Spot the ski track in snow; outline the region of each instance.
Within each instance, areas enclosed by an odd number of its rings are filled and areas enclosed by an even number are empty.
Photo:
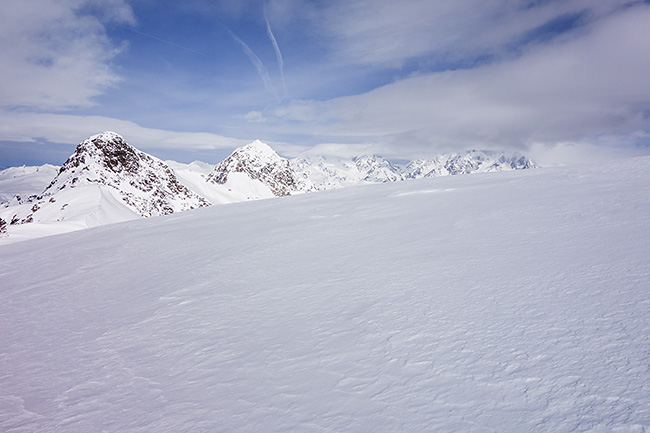
[[[599,165],[439,178],[353,188],[271,200],[212,207],[0,246],[0,432],[425,432],[650,432],[650,232],[649,157]]]

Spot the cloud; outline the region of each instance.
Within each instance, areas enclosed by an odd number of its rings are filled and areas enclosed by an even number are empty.
[[[646,30],[650,18],[650,5],[643,4],[628,8],[591,23],[574,36],[531,47],[519,56],[469,69],[453,70],[419,75],[399,80],[366,93],[323,101],[297,101],[275,110],[275,115],[288,122],[300,122],[325,140],[361,140],[390,144],[394,152],[432,148],[443,150],[482,147],[523,147],[538,143],[550,143],[591,140],[596,142],[606,135],[632,144],[639,132],[650,130],[650,55],[650,33]]]
[[[563,21],[573,17],[584,22],[596,20],[630,4],[630,0],[603,0],[596,2],[590,0],[534,1],[490,0],[459,0],[451,2],[432,2],[428,0],[413,0],[398,2],[387,0],[359,0],[354,2],[342,1],[333,1],[325,11],[325,17],[314,24],[331,38],[333,57],[352,63],[373,65],[401,66],[409,59],[436,56],[431,60],[444,65],[449,62],[469,61],[484,57],[506,55],[520,44],[545,39],[540,33],[549,34],[559,30]]]
[[[198,132],[181,132],[143,127],[133,122],[101,116],[84,116],[57,114],[15,112],[0,110],[0,135],[4,141],[25,142],[45,141],[56,143],[66,143],[75,144],[90,136],[107,130],[114,131],[124,136],[128,142],[141,149],[171,149],[196,150],[231,149],[246,144],[251,141],[232,138],[210,133]]]
[[[106,35],[102,20],[127,24],[135,23],[131,8],[121,0],[114,0],[109,2],[61,0],[54,2],[47,0],[35,0],[27,2],[0,2],[0,84],[0,100],[3,106],[23,107],[45,110],[56,110],[92,105],[94,98],[119,82],[120,78],[110,67],[111,60],[119,53],[121,48],[114,45]],[[92,16],[89,11],[97,12]]]
[[[260,111],[251,111],[242,117],[245,119],[249,122],[254,123],[263,123],[267,121],[267,120],[264,116]]]
[[[265,17],[267,32],[267,34],[272,43],[275,52],[281,79],[282,86],[283,92],[283,97],[286,96],[286,85],[284,75],[284,63],[281,51],[278,44],[276,39],[273,33],[267,16],[265,11]]]

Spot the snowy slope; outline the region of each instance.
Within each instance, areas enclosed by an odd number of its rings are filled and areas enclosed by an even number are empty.
[[[198,161],[193,162],[189,164],[184,164],[171,161],[166,161],[174,170],[180,182],[194,192],[202,197],[205,197],[211,204],[225,204],[257,199],[276,197],[267,187],[257,180],[251,179],[238,173],[232,175],[227,184],[220,184],[208,181],[208,178],[216,166]],[[237,182],[238,177],[241,177],[241,181]]]
[[[40,166],[29,166],[11,167],[4,170],[0,171],[0,205],[11,201],[17,194],[22,200],[32,195],[40,194],[57,174],[59,167],[47,164]]]
[[[0,246],[0,432],[430,432],[646,432],[650,430],[650,229],[649,158],[640,158],[599,165],[432,178],[205,208],[152,219],[145,219]]]

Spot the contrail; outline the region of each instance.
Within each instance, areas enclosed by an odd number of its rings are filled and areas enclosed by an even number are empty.
[[[233,39],[241,45],[245,53],[249,58],[255,67],[267,90],[275,94],[276,98],[279,99],[276,91],[272,84],[272,82],[267,69],[264,65],[260,58],[253,52],[247,44],[236,35],[232,31],[228,30]]]
[[[278,63],[282,85],[283,93],[283,97],[286,97],[286,87],[283,69],[284,68],[283,57],[276,39],[273,34],[265,9],[264,13],[264,17],[266,22],[267,28],[267,34],[273,45]]]

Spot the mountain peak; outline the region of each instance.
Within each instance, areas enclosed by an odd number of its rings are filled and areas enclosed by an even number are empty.
[[[72,166],[75,167],[92,162],[98,163],[101,168],[105,168],[117,173],[124,171],[134,173],[138,171],[141,166],[140,162],[142,158],[138,150],[126,143],[122,136],[113,132],[107,131],[90,137],[79,144],[75,152],[68,160],[61,169],[62,172],[68,169]]]
[[[66,188],[73,188],[81,186],[100,186],[115,195],[131,209],[141,216],[160,215],[210,205],[206,200],[191,191],[179,182],[173,170],[162,161],[131,146],[119,134],[107,131],[90,137],[79,144],[74,152],[62,166],[58,174],[45,190],[43,195],[52,195]]]
[[[300,176],[293,169],[287,159],[281,157],[269,146],[258,139],[251,143],[236,149],[224,160],[216,166],[208,177],[207,182],[219,184],[225,184],[236,173],[243,174],[249,178],[260,182],[270,189],[274,196],[285,196],[297,192],[308,191],[314,188],[305,176]]]

